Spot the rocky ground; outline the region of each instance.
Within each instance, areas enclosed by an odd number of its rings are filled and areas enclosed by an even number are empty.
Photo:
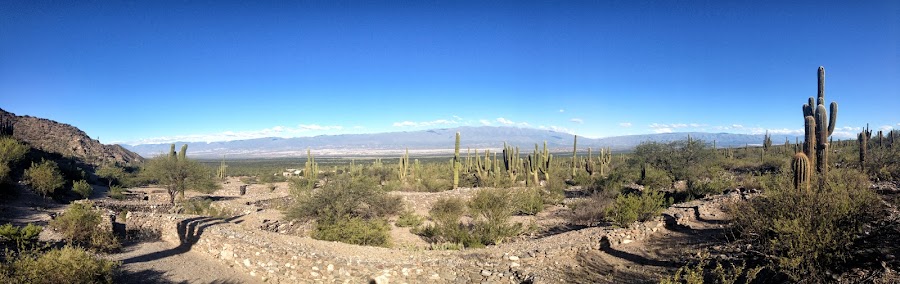
[[[537,216],[518,216],[515,221],[536,224],[537,231],[516,241],[482,249],[469,249],[462,251],[427,251],[428,244],[405,228],[393,228],[391,233],[395,245],[390,249],[358,246],[313,240],[305,235],[311,224],[285,221],[280,207],[290,201],[288,184],[280,183],[274,191],[263,185],[251,185],[244,196],[239,194],[239,182],[235,179],[224,184],[222,189],[208,195],[188,192],[187,198],[207,198],[213,200],[212,205],[229,216],[238,216],[210,228],[227,231],[236,228],[257,233],[243,236],[268,241],[294,244],[301,253],[331,255],[343,259],[364,259],[378,264],[392,263],[404,269],[387,270],[374,280],[409,279],[415,281],[457,283],[517,283],[530,281],[540,283],[648,283],[658,281],[660,276],[669,274],[702,249],[710,250],[722,259],[740,253],[740,249],[724,247],[725,214],[722,209],[731,202],[752,196],[737,192],[674,205],[666,210],[661,218],[626,228],[593,227],[569,230],[558,230],[566,221],[569,211],[563,206],[550,207]],[[122,262],[122,273],[117,280],[123,283],[260,283],[262,278],[253,276],[196,249],[178,249],[178,245],[154,239],[127,242],[122,252],[107,257]],[[44,224],[65,208],[22,189],[20,194],[6,199],[0,205],[0,222]],[[164,192],[157,188],[134,188],[130,200],[118,201],[96,195],[95,202],[110,208],[165,212],[171,210]],[[478,189],[463,189],[434,193],[392,192],[402,197],[409,208],[421,216],[426,216],[431,204],[438,198],[452,196],[468,198]],[[326,278],[327,266],[323,265],[311,267],[308,276],[294,279],[298,282],[334,282],[337,278]],[[897,193],[880,188],[893,215],[886,222],[896,222],[898,214],[896,209]],[[875,233],[897,236],[895,224]],[[56,238],[50,229],[41,236],[44,240]],[[873,247],[895,254],[897,249],[883,246]],[[871,271],[863,271],[858,278],[870,277]]]

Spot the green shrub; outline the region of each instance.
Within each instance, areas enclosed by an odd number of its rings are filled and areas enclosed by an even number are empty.
[[[51,221],[49,225],[55,229],[70,243],[85,246],[102,251],[114,251],[121,247],[119,242],[112,233],[111,230],[105,230],[100,226],[102,221],[101,215],[91,208],[91,203],[87,202],[83,203],[74,203],[61,215]]]
[[[34,244],[37,240],[39,235],[43,229],[42,227],[30,223],[23,227],[18,227],[8,223],[0,226],[0,240],[11,243],[15,243],[17,248],[21,249],[26,247],[26,245]]]
[[[380,189],[370,177],[342,177],[332,181],[329,181],[327,185],[317,190],[298,194],[296,203],[288,209],[286,213],[289,218],[296,219],[321,219],[345,217],[379,218],[397,214],[402,208],[402,203],[400,197],[390,195]]]
[[[55,162],[47,160],[42,160],[39,164],[32,163],[31,167],[25,171],[26,181],[35,190],[42,195],[47,196],[54,194],[59,189],[65,185],[65,181]]]
[[[649,165],[645,166],[645,173],[644,178],[639,180],[638,184],[645,186],[645,188],[657,190],[671,188],[674,181],[672,179],[666,172],[658,169]]]
[[[816,282],[826,280],[826,268],[839,268],[846,262],[855,250],[853,242],[862,236],[866,224],[875,219],[881,206],[877,196],[868,189],[868,181],[865,175],[855,170],[847,169],[832,169],[820,187],[815,185],[812,190],[794,190],[785,177],[773,180],[774,186],[763,195],[747,201],[737,203],[729,210],[734,219],[734,231],[741,241],[749,243],[767,257],[772,268],[795,281],[804,280]]]
[[[685,265],[681,267],[671,276],[662,278],[659,283],[662,284],[699,284],[708,283],[704,280],[712,280],[711,283],[723,284],[746,283],[752,283],[755,279],[757,275],[764,267],[747,268],[746,263],[742,262],[739,266],[733,263],[728,264],[730,268],[726,268],[721,262],[716,262],[715,267],[710,269],[711,266],[708,259],[709,253],[701,253],[698,261],[692,265]]]
[[[672,200],[667,201],[662,192],[650,190],[640,194],[636,193],[626,194],[619,195],[615,200],[607,213],[608,219],[614,224],[621,227],[626,227],[636,221],[647,221],[658,215]]]
[[[544,209],[544,202],[542,191],[540,188],[528,188],[521,190],[516,190],[513,194],[513,205],[517,213],[528,215],[535,215]]]
[[[109,188],[109,197],[115,199],[120,200],[124,199],[124,190],[122,187],[118,186],[113,186]]]
[[[402,212],[395,223],[397,227],[418,227],[423,223],[423,219],[410,210]]]
[[[474,224],[473,232],[483,245],[498,244],[511,237],[517,235],[521,230],[521,224],[509,224],[508,221],[517,208],[513,205],[508,190],[502,189],[484,189],[478,191],[469,202],[468,206],[474,220]]]
[[[73,182],[72,189],[75,193],[79,194],[81,197],[86,199],[89,198],[93,191],[93,189],[91,185],[86,182],[88,181],[82,180],[78,180],[80,181]]]
[[[78,284],[97,283],[113,283],[114,270],[119,265],[115,262],[97,257],[82,249],[69,246],[52,250],[42,253],[35,251],[29,251],[13,255],[8,252],[0,271],[0,282],[7,283],[30,283],[37,284],[74,283]]]
[[[383,220],[378,219],[374,220],[367,220],[356,216],[351,218],[341,218],[334,220],[322,220],[316,222],[316,229],[312,238],[329,241],[337,241],[351,244],[388,247],[390,246],[389,225]]]
[[[184,210],[184,214],[200,215],[218,218],[222,218],[229,217],[232,215],[230,211],[212,206],[212,200],[205,198],[192,198],[186,201],[181,202],[180,204]]]

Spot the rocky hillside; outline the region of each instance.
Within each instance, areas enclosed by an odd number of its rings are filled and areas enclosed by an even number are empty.
[[[48,152],[60,154],[64,156],[77,158],[88,164],[99,165],[110,162],[114,162],[124,165],[130,165],[142,162],[144,160],[141,156],[118,145],[105,145],[96,140],[92,139],[84,132],[73,126],[46,119],[27,116],[18,116],[0,108],[0,123],[6,128],[10,128],[14,138],[28,144],[32,147]]]

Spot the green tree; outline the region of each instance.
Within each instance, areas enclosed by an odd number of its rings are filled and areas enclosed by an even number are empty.
[[[183,199],[185,190],[190,189],[204,191],[216,188],[218,186],[213,182],[211,172],[199,162],[186,158],[187,145],[182,146],[182,152],[176,155],[173,144],[169,156],[161,155],[149,160],[144,166],[142,173],[147,178],[155,181],[166,189],[170,199],[170,203],[175,204],[176,193],[180,193]]]
[[[25,171],[26,181],[31,187],[43,195],[47,196],[54,193],[65,185],[65,180],[60,172],[56,163],[52,161],[42,160],[39,164],[32,163],[31,167]]]
[[[124,169],[114,164],[107,164],[100,167],[95,173],[99,177],[108,180],[108,187],[112,187],[113,183],[120,184],[126,175]]]
[[[0,138],[0,183],[6,182],[9,177],[13,163],[14,163],[21,159],[29,151],[29,147],[20,143],[12,137],[4,136]]]

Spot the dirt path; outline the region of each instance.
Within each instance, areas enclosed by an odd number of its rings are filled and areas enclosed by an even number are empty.
[[[220,262],[215,261],[191,251],[179,251],[176,245],[161,241],[155,242],[145,242],[126,247],[120,253],[109,255],[108,258],[122,263],[121,274],[117,276],[116,283],[132,284],[149,283],[263,283],[258,280],[236,270]]]

